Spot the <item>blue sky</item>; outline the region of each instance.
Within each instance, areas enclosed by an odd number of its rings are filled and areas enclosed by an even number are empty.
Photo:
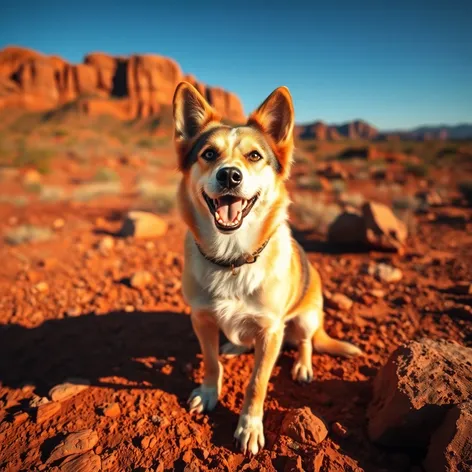
[[[298,123],[320,119],[330,122],[342,122],[360,117],[383,129],[404,128],[425,124],[472,122],[472,0],[348,1],[319,2],[294,0],[278,1],[238,0],[234,2],[214,1],[131,1],[18,1],[2,2],[0,8],[0,48],[10,44],[22,45],[49,54],[57,54],[72,62],[81,62],[85,54],[92,51],[102,51],[112,54],[155,53],[175,58],[184,70],[208,84],[221,86],[237,93],[242,100],[246,113],[252,110],[277,86],[286,84],[292,92]]]

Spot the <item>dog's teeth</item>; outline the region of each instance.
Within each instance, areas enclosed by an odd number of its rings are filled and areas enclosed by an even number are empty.
[[[247,200],[244,200],[243,205],[242,203],[242,208],[244,211],[244,209],[247,205]]]

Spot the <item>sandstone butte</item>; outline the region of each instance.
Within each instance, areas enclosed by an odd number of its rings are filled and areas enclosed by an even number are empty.
[[[110,114],[122,119],[145,118],[159,113],[161,106],[170,106],[176,85],[182,80],[186,80],[195,85],[221,115],[232,122],[243,122],[245,117],[241,102],[236,95],[221,88],[208,86],[198,81],[192,75],[184,75],[178,63],[171,59],[162,56],[146,54],[123,57],[116,57],[101,53],[93,53],[86,55],[82,64],[71,64],[57,56],[47,56],[35,51],[19,47],[10,46],[0,51],[0,109],[9,108],[20,108],[33,111],[50,110],[76,100],[79,110],[89,115]]]

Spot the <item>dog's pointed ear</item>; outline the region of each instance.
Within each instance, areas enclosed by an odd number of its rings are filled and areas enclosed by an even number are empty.
[[[281,167],[281,171],[284,176],[288,176],[290,165],[292,160],[293,146],[294,110],[291,96],[287,87],[279,87],[271,93],[265,101],[250,115],[247,125],[256,127],[268,137]]]
[[[216,112],[194,86],[187,82],[181,82],[177,87],[173,99],[173,111],[175,139],[177,143],[186,142],[193,139],[206,125],[212,121],[219,121],[220,117]]]

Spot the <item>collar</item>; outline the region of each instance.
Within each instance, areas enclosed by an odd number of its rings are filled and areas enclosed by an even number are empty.
[[[270,240],[270,236],[254,253],[250,254],[244,254],[235,259],[229,260],[215,258],[211,257],[204,253],[200,245],[195,241],[196,245],[203,257],[212,263],[221,267],[227,268],[231,268],[233,275],[236,275],[236,269],[246,264],[251,264],[255,263],[263,250],[267,245]]]

